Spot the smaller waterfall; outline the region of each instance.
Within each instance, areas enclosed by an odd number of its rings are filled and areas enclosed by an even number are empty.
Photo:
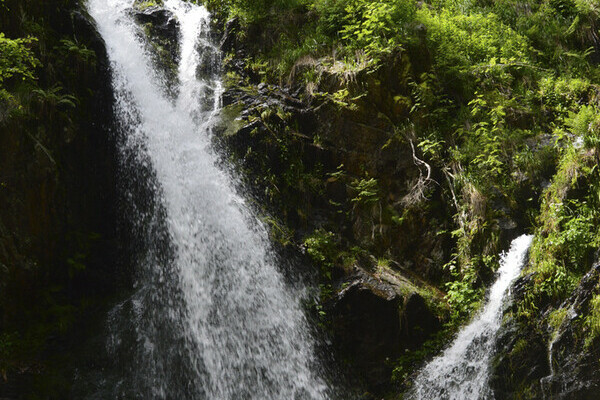
[[[422,400],[437,399],[460,400],[490,399],[494,397],[488,386],[490,357],[493,351],[496,334],[501,324],[503,303],[512,283],[518,276],[526,260],[528,250],[534,237],[530,235],[522,235],[512,242],[509,252],[502,256],[497,280],[491,288],[488,300],[481,312],[476,316],[472,322],[460,331],[452,345],[439,356],[426,365],[417,378],[413,390],[409,393],[408,398]]]

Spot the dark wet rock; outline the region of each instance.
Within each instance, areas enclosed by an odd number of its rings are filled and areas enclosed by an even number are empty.
[[[373,393],[382,393],[389,384],[391,377],[393,361],[399,357],[404,351],[416,349],[434,333],[440,329],[441,325],[437,317],[429,308],[424,298],[414,291],[414,287],[400,276],[396,276],[390,271],[373,275],[356,266],[353,277],[346,281],[331,305],[332,325],[333,333],[344,354],[350,359],[357,374]]]
[[[600,377],[600,340],[596,337],[592,342],[586,339],[585,317],[590,314],[590,300],[600,293],[600,264],[595,264],[593,268],[584,276],[570,297],[555,309],[550,306],[550,298],[546,302],[547,306],[529,321],[521,320],[511,317],[506,320],[499,334],[491,384],[496,394],[496,398],[528,398],[592,400],[598,398]],[[530,274],[519,279],[515,286],[515,309],[519,302],[525,300],[525,295],[531,291],[534,275]],[[545,322],[551,312],[561,309],[565,314],[559,326],[551,327]]]
[[[497,335],[495,355],[492,362],[493,372],[490,378],[490,384],[497,398],[514,398],[515,393],[527,393],[534,398],[541,396],[541,389],[540,380],[549,373],[545,332],[534,325],[524,325],[522,321],[512,318],[509,313],[509,318],[505,320]],[[517,279],[513,285],[512,292],[512,303],[505,312],[517,309],[519,303],[525,301],[525,297],[531,289],[535,275],[528,274]]]
[[[499,237],[498,241],[501,248],[508,248],[511,242],[520,235],[523,231],[523,227],[518,224],[514,219],[510,218],[507,213],[507,215],[503,217],[498,220],[498,225]]]
[[[553,364],[553,373],[548,375],[543,381],[544,394],[549,398],[558,399],[588,399],[597,398],[600,388],[600,340],[596,339],[592,342],[586,342],[585,337],[582,337],[582,331],[585,335],[586,329],[582,329],[584,316],[588,314],[590,302],[594,296],[600,294],[600,264],[596,264],[583,278],[571,297],[560,306],[567,310],[567,315],[554,336],[549,339],[553,344],[547,348]]]
[[[138,23],[151,25],[153,32],[168,40],[170,42],[177,42],[179,31],[179,23],[171,11],[165,9],[159,6],[152,6],[142,10],[136,9],[133,10],[134,17]]]
[[[200,58],[196,70],[196,77],[200,80],[204,80],[216,75],[220,70],[220,62],[221,64],[220,54],[217,49],[210,45],[205,45],[198,50]]]
[[[235,50],[237,46],[236,35],[240,28],[240,23],[239,18],[233,18],[226,22],[222,38],[220,42],[220,47],[221,51],[226,52],[230,52]]]
[[[46,35],[59,34],[95,52],[94,61],[81,68],[70,60],[64,60],[67,66],[78,73],[72,75],[65,73],[61,85],[67,93],[77,97],[77,106],[66,113],[69,123],[39,125],[40,129],[32,133],[28,125],[14,119],[0,128],[0,328],[2,334],[15,332],[17,341],[27,340],[35,350],[24,349],[26,354],[15,359],[3,353],[0,362],[0,398],[47,398],[51,392],[53,398],[68,398],[69,377],[72,349],[85,340],[85,324],[99,315],[97,311],[108,297],[114,295],[118,282],[126,273],[118,261],[116,173],[117,155],[112,123],[113,97],[109,64],[104,42],[84,10],[57,9],[62,18],[46,15],[48,26],[44,25]],[[78,262],[86,268],[74,272],[72,264]],[[61,360],[58,364],[53,358],[59,353]]]
[[[422,296],[414,292],[409,294],[405,297],[401,315],[401,339],[403,347],[411,350],[419,348],[430,336],[441,328],[441,324],[437,316],[431,310]]]
[[[528,393],[533,396],[528,398],[539,398],[541,391],[540,380],[549,373],[546,343],[543,333],[535,330],[524,332],[516,321],[511,321],[504,324],[498,335],[496,347],[497,355],[493,362],[493,373],[490,380],[490,385],[493,389],[498,399],[512,399],[519,393]]]
[[[400,337],[400,306],[402,302],[402,298],[396,294],[392,288],[371,278],[363,276],[357,279],[339,293],[334,305],[332,323],[335,336],[345,353],[350,355],[356,367],[360,372],[367,385],[371,387],[380,388],[388,384],[391,376],[391,369],[388,362],[399,356],[401,348]]]
[[[152,56],[152,61],[157,71],[163,75],[166,86],[166,91],[170,96],[174,96],[177,89],[177,66],[180,58],[179,31],[179,23],[172,12],[159,6],[152,6],[143,9],[135,8],[130,9],[134,18],[141,28],[140,35],[144,40],[146,47]]]

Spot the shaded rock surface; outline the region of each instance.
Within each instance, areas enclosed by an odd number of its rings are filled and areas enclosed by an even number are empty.
[[[135,20],[141,28],[140,37],[146,43],[146,47],[152,56],[152,61],[158,72],[162,75],[167,87],[167,92],[173,96],[177,87],[177,67],[180,55],[179,40],[179,31],[180,25],[173,13],[157,5],[141,9],[135,6],[130,10]]]
[[[431,311],[423,297],[410,288],[410,283],[406,281],[399,285],[383,280],[381,275],[371,275],[357,266],[354,274],[345,281],[331,305],[332,325],[335,338],[344,353],[351,359],[358,376],[371,388],[376,392],[384,391],[389,385],[391,377],[393,361],[407,350],[414,350],[440,328],[440,321]]]
[[[136,21],[141,24],[150,24],[153,33],[158,34],[171,43],[176,43],[178,38],[178,32],[179,24],[172,12],[159,6],[152,6],[142,9],[135,9],[133,10]]]
[[[377,387],[388,385],[391,376],[390,361],[400,355],[400,306],[401,298],[395,293],[382,285],[373,286],[368,280],[360,279],[353,282],[346,288],[340,291],[333,307],[333,315],[332,320],[334,335],[346,354],[351,355],[356,367],[362,372],[362,377],[370,386]]]
[[[600,264],[597,263],[581,280],[571,296],[561,304],[558,310],[563,310],[564,316],[557,326],[549,326],[546,321],[552,308],[541,311],[535,320],[525,321],[513,317],[508,319],[503,326],[498,342],[492,386],[498,398],[515,399],[525,398],[530,399],[574,399],[589,400],[597,398],[600,388],[600,341],[596,337],[592,341],[586,340],[588,330],[585,326],[585,316],[590,314],[590,302],[594,296],[600,294]],[[532,283],[533,275],[527,275],[517,282],[515,293],[515,309],[523,301]]]
[[[388,267],[375,266],[376,260],[368,257],[349,268],[342,267],[340,259],[331,272],[333,295],[324,305],[335,348],[339,349],[339,358],[348,362],[354,379],[376,396],[389,392],[394,364],[405,351],[415,350],[441,328],[443,317],[432,311],[430,300],[441,302],[442,295],[415,276],[425,276],[435,281],[441,279],[439,266],[449,255],[451,238],[433,233],[450,223],[441,192],[433,184],[425,189],[435,199],[432,206],[421,209],[420,198],[410,205],[414,184],[422,173],[416,164],[409,143],[395,134],[393,119],[403,118],[408,111],[394,100],[393,92],[402,92],[406,79],[401,76],[409,59],[395,57],[389,68],[372,75],[359,73],[355,89],[365,93],[353,107],[341,106],[327,97],[308,96],[303,85],[278,85],[262,82],[247,66],[243,55],[253,50],[240,42],[235,34],[240,22],[231,19],[226,25],[226,33],[221,42],[221,48],[236,54],[224,65],[229,74],[226,79],[221,124],[215,128],[216,145],[237,162],[255,199],[286,228],[274,230],[285,233],[282,242],[300,244],[306,236],[319,229],[335,232],[337,245],[345,247],[358,246],[382,257],[398,260]],[[357,185],[368,183],[370,177],[376,178],[374,192],[378,197],[362,202]],[[324,76],[322,91],[327,92],[341,88],[337,75]],[[394,222],[393,215],[402,215],[409,208],[415,211],[401,223]],[[388,78],[392,85],[385,89],[381,82]]]
[[[86,336],[93,320],[103,308],[107,298],[114,294],[121,280],[127,273],[119,264],[116,187],[116,153],[114,139],[111,135],[112,105],[109,64],[103,41],[83,10],[61,10],[60,17],[53,18],[54,7],[51,3],[45,15],[54,25],[48,28],[54,34],[62,35],[94,52],[93,64],[82,66],[65,59],[68,70],[58,72],[63,91],[77,97],[76,108],[55,111],[55,119],[9,120],[6,125],[0,125],[0,334],[15,346],[24,340],[28,348],[0,355],[0,398],[41,398],[52,393],[59,398],[66,398],[69,384],[65,377],[70,367],[65,359]],[[67,114],[62,120],[59,111]]]
[[[342,214],[336,204],[347,204],[355,194],[348,179],[329,176],[325,172],[334,173],[342,163],[346,174],[359,177],[365,171],[384,180],[387,186],[409,179],[405,174],[418,173],[407,147],[394,144],[382,150],[390,137],[391,125],[383,118],[369,119],[364,115],[338,109],[334,104],[303,99],[298,90],[262,83],[252,87],[230,86],[223,96],[222,124],[216,130],[219,144],[226,152],[238,155],[250,179],[258,174],[284,176],[291,166],[302,171],[307,181],[297,182],[278,194],[272,209],[293,229],[292,240],[299,240],[318,226],[344,233],[342,240],[357,241],[368,240],[369,245],[383,248],[398,243],[397,255],[408,248],[417,237],[408,237],[382,222],[381,210],[377,207],[354,208],[348,211],[352,218]],[[383,393],[389,390],[394,362],[406,351],[416,349],[441,328],[440,316],[431,311],[431,307],[418,292],[420,282],[400,268],[371,268],[372,261],[365,260],[349,269],[335,268],[332,274],[335,281],[336,293],[326,306],[335,346],[340,349],[340,357],[348,361],[355,376],[371,393]],[[406,260],[416,251],[421,254],[436,248],[428,256],[441,257],[445,244],[439,240],[421,242],[422,248],[413,247],[402,255],[407,267],[424,268],[432,259],[415,257],[415,261]],[[317,192],[309,187],[323,181],[323,186]],[[406,188],[397,186],[399,199]],[[263,189],[260,184],[252,183],[251,187]],[[256,196],[261,199],[263,194],[259,191]]]

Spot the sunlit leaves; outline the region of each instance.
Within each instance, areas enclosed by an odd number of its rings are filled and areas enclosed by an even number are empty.
[[[24,81],[35,79],[34,72],[35,68],[40,64],[34,55],[30,48],[36,40],[34,38],[8,39],[0,31],[0,84],[6,84],[9,79],[15,79]]]

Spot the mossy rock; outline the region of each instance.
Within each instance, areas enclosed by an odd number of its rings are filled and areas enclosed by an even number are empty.
[[[163,0],[149,0],[151,1],[143,0],[135,0],[133,6],[136,10],[143,11],[153,7],[160,7],[164,6],[164,4]]]

